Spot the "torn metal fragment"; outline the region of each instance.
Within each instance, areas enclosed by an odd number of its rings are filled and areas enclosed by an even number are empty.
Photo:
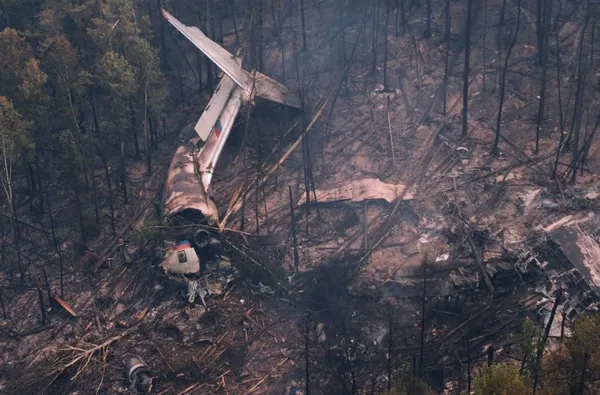
[[[402,184],[390,184],[382,182],[378,179],[373,178],[371,179],[364,179],[341,183],[337,183],[325,188],[315,190],[319,202],[347,201],[360,202],[366,200],[377,200],[382,199],[391,202],[400,197],[405,200],[409,200],[413,198],[413,194],[409,192],[405,192],[406,186]]]
[[[562,252],[573,266],[585,280],[597,293],[600,292],[600,245],[590,236],[583,232],[578,223],[565,225],[554,228],[548,234],[556,244],[558,244]]]

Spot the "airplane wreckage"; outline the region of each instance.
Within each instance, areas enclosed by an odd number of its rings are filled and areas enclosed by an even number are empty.
[[[161,9],[163,17],[189,40],[223,72],[217,87],[194,128],[197,136],[177,149],[169,168],[163,196],[163,216],[173,229],[184,229],[175,232],[167,243],[168,247],[161,265],[168,274],[183,275],[188,279],[188,295],[191,302],[197,286],[195,279],[201,272],[201,267],[219,255],[221,245],[218,232],[214,230],[218,222],[218,210],[210,188],[214,171],[242,104],[252,105],[256,97],[297,109],[301,108],[299,98],[280,83],[257,71],[250,72],[242,68],[242,60],[210,39],[196,27],[185,25],[165,10]],[[406,193],[404,185],[386,184],[377,179],[363,179],[331,186],[318,191],[321,202],[374,200],[381,199],[390,202],[400,196],[411,200],[412,193]]]
[[[161,265],[168,274],[185,276],[188,284],[188,298],[192,302],[197,294],[204,300],[202,291],[209,292],[200,287],[197,280],[201,272],[201,267],[219,255],[221,244],[218,231],[214,230],[218,222],[218,210],[210,188],[214,171],[242,104],[252,105],[257,97],[298,109],[301,107],[298,97],[291,93],[286,86],[256,71],[249,72],[241,67],[242,60],[211,40],[196,27],[184,25],[166,10],[161,9],[164,18],[216,64],[223,73],[218,85],[201,116],[194,127],[197,136],[177,149],[169,168],[164,190],[163,216],[174,229],[184,229],[172,237]],[[546,236],[541,244],[553,246],[550,250],[561,257],[548,260],[562,263],[556,266],[524,246],[519,249],[525,253],[515,255],[517,262],[510,265],[486,265],[487,276],[491,277],[517,270],[520,277],[532,272],[546,272],[546,286],[552,289],[566,287],[570,318],[587,311],[599,309],[600,293],[600,231],[600,219],[592,214],[583,220],[573,221],[570,216],[544,229]],[[337,201],[355,202],[382,199],[390,202],[400,197],[405,200],[413,199],[413,191],[400,184],[386,184],[377,179],[362,179],[329,186],[318,191],[320,202]],[[450,282],[455,290],[460,290],[467,283],[471,283],[463,270],[459,270],[459,275],[450,275]],[[586,233],[580,230],[583,222],[590,226]],[[540,294],[549,296],[550,289],[543,289]]]
[[[288,91],[287,87],[257,71],[249,72],[242,68],[241,60],[210,39],[196,27],[185,25],[164,9],[161,9],[163,17],[189,40],[220,69],[223,73],[218,85],[194,129],[197,135],[188,142],[177,149],[169,168],[164,190],[163,217],[175,228],[188,229],[175,234],[176,242],[170,243],[161,265],[167,273],[179,275],[193,275],[201,273],[201,258],[217,254],[220,249],[219,235],[210,228],[218,224],[218,212],[210,187],[214,171],[242,104],[252,104],[257,97],[299,109],[300,103],[297,97]],[[191,223],[199,226],[185,226]]]

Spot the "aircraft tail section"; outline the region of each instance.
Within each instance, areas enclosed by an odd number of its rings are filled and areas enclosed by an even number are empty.
[[[194,26],[189,26],[185,25],[167,11],[161,8],[162,16],[208,57],[238,85],[244,88],[245,84],[245,75],[238,58],[233,55],[216,43],[207,37],[201,30]]]
[[[242,68],[240,59],[230,53],[218,44],[209,38],[195,26],[189,26],[185,25],[164,9],[161,9],[164,18],[178,30],[212,61],[244,91],[249,99],[256,96],[300,109],[300,103],[297,97],[289,92],[287,87],[272,79],[260,73],[250,73]]]

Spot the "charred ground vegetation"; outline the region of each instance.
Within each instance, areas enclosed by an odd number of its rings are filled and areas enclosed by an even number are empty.
[[[431,393],[526,394],[590,394],[598,392],[598,324],[595,273],[567,243],[575,233],[592,254],[598,235],[600,90],[598,5],[596,1],[534,0],[305,0],[31,1],[0,3],[0,392],[8,394],[133,393],[123,360],[140,356],[153,376],[153,393],[427,394]],[[162,186],[175,148],[189,137],[219,79],[220,70],[161,18],[160,7],[202,30],[232,53],[241,48],[245,67],[267,73],[297,93],[304,108],[298,112],[259,100],[241,111],[214,178],[213,193],[219,210],[222,250],[219,257],[204,265],[197,300],[188,303],[186,281],[169,278],[160,267],[165,239],[197,237],[197,223],[167,223],[162,216]],[[365,177],[406,186],[403,196],[392,201],[327,201],[329,187]]]

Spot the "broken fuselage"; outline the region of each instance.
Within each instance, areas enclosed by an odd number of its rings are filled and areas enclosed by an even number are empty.
[[[285,86],[258,72],[248,72],[241,67],[241,59],[233,55],[202,33],[198,28],[185,25],[163,9],[163,17],[218,66],[223,72],[222,78],[194,129],[197,135],[187,143],[178,148],[170,165],[164,190],[163,216],[174,230],[172,239],[163,260],[162,266],[168,273],[189,275],[201,273],[201,262],[218,256],[220,245],[218,230],[218,210],[210,189],[213,173],[243,102],[252,103],[255,96],[296,108],[300,107],[298,98],[289,92]]]

